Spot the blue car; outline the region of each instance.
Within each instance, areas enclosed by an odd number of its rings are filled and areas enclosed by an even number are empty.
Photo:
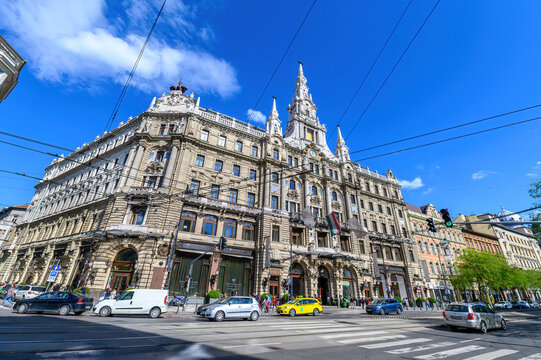
[[[395,313],[399,315],[402,313],[403,309],[402,305],[398,300],[391,298],[379,298],[374,300],[366,306],[366,312],[369,314],[379,314],[384,315],[390,313]]]

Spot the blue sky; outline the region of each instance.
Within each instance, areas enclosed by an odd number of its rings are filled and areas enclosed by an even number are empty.
[[[394,73],[346,142],[351,151],[541,103],[540,95],[541,31],[538,20],[541,4],[530,1],[454,1],[441,2]],[[90,141],[102,132],[123,84],[162,0],[125,0],[43,1],[20,0],[0,7],[0,32],[28,62],[21,74],[19,84],[0,106],[1,130],[73,148]],[[180,79],[201,98],[201,105],[245,121],[312,1],[192,1],[169,0],[116,119],[116,124],[145,110],[154,96],[158,96]],[[511,210],[525,209],[532,203],[527,193],[529,182],[541,176],[540,125],[538,121],[463,139],[388,156],[362,161],[362,165],[383,173],[390,167],[405,186],[403,192],[407,202],[417,205],[433,203],[438,207],[448,207],[452,215],[499,211],[500,204]],[[256,110],[266,115],[271,111],[272,97],[276,95],[280,117],[285,124],[297,71],[297,61],[302,61],[319,117],[331,133],[364,75],[408,2],[404,0],[327,2],[319,0]],[[341,123],[342,133],[347,134],[434,4],[435,0],[413,2],[383,55]],[[354,160],[541,115],[541,108],[519,114],[391,146],[351,155]],[[0,144],[0,168],[40,177],[52,158]],[[32,200],[34,180],[0,174],[0,204],[20,204]],[[328,141],[334,150],[336,132]],[[14,141],[2,136],[0,140]]]

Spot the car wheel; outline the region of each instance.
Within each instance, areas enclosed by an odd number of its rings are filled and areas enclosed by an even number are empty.
[[[449,326],[449,327],[452,332],[456,332],[457,331],[457,327],[455,326]]]
[[[481,332],[484,334],[486,334],[488,330],[486,323],[483,321],[481,321],[480,328]]]
[[[69,305],[62,305],[59,309],[58,311],[59,315],[64,316],[69,314],[70,310],[70,309]]]
[[[320,312],[319,313],[319,308],[318,310],[317,308],[313,310],[313,314],[314,316],[318,316]]]
[[[28,310],[28,305],[24,303],[18,306],[17,312],[21,314],[23,314],[27,312]]]
[[[214,320],[219,322],[223,320],[225,316],[224,312],[222,311],[218,311],[215,315]]]
[[[161,315],[161,311],[159,307],[154,307],[150,310],[149,314],[151,318],[157,318]]]
[[[382,315],[385,315],[385,311],[382,307],[379,312],[381,316]]]
[[[103,306],[99,311],[99,315],[103,317],[106,317],[111,315],[111,308],[108,306]]]
[[[74,312],[75,316],[76,314],[77,316],[82,314],[84,312],[80,311]]]
[[[506,323],[504,319],[501,319],[501,323],[500,323],[501,325],[501,329],[504,331],[506,331],[507,327],[506,328]]]
[[[257,321],[259,317],[259,313],[257,311],[253,311],[250,316],[250,320],[253,321]]]
[[[293,309],[291,309],[289,313],[289,314],[290,317],[294,317],[296,315],[296,311]]]
[[[400,315],[402,313],[402,309],[401,308],[397,308],[397,315]]]

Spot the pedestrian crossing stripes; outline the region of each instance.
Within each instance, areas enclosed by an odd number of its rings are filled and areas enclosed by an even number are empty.
[[[441,343],[428,344],[414,347],[410,347],[402,348],[394,350],[387,351],[387,353],[398,355],[400,354],[404,354],[429,350],[435,349],[437,348],[451,346],[457,344],[453,342],[443,342]]]
[[[385,340],[401,338],[405,338],[407,336],[401,335],[388,335],[384,336],[381,336],[368,338],[366,337],[361,337],[354,339],[341,340],[337,341],[338,343],[345,344],[356,344],[366,342],[371,342]]]
[[[364,348],[369,349],[373,349],[398,346],[414,343],[418,343],[431,341],[431,339],[427,338],[417,338],[415,339],[408,339],[399,341],[380,343],[365,345],[358,346]]]
[[[330,339],[348,337],[359,337],[360,335],[361,334],[357,331],[353,332],[352,333],[348,331],[349,332],[342,332],[335,334],[320,336],[321,338],[326,339]],[[369,336],[374,335],[385,334],[388,332],[384,331],[372,331],[370,332],[364,332],[363,331],[362,336]],[[352,329],[347,329],[350,330]]]
[[[515,350],[506,349],[502,349],[500,350],[494,351],[487,353],[475,356],[465,359],[466,360],[490,360],[509,355],[519,352]]]
[[[428,360],[444,359],[450,356],[461,355],[470,352],[484,349],[485,347],[474,345],[471,345],[463,347],[448,350],[420,356],[416,356],[415,359]]]

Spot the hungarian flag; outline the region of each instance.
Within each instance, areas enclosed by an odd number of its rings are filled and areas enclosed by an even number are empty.
[[[338,219],[335,213],[333,211],[332,213],[326,216],[326,219],[329,227],[331,231],[332,236],[341,234],[341,231]]]

